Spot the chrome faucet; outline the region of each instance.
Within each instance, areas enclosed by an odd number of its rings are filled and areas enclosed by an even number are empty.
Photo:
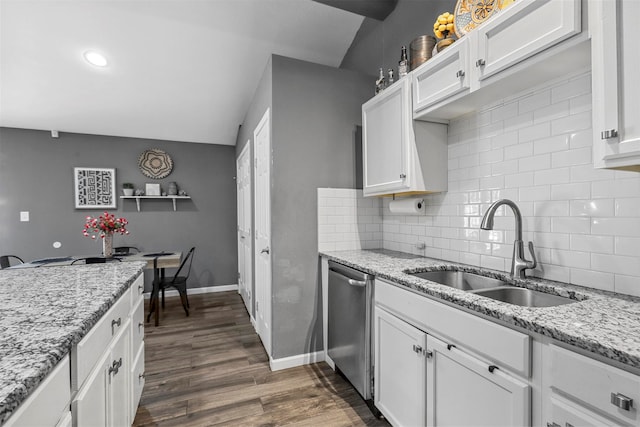
[[[481,229],[486,230],[493,230],[494,217],[497,210],[502,204],[510,207],[514,214],[516,224],[515,225],[516,240],[514,242],[511,270],[511,277],[526,279],[525,272],[526,269],[532,269],[537,266],[537,262],[532,241],[527,244],[532,257],[534,261],[528,261],[524,256],[524,246],[522,238],[522,217],[519,209],[513,201],[506,199],[502,199],[493,203],[484,215],[481,225]]]

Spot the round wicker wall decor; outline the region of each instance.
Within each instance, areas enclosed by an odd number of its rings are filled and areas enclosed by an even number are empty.
[[[164,151],[159,149],[147,149],[141,154],[138,160],[138,165],[142,173],[149,178],[158,179],[164,178],[172,172],[173,164],[171,157]]]

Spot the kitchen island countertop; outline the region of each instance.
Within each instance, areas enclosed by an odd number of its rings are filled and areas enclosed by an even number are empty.
[[[0,271],[0,363],[0,426],[4,423],[16,409],[70,351],[73,345],[77,344],[130,286],[142,271],[146,263],[140,262],[129,262],[70,266],[7,270]]]
[[[579,302],[552,307],[529,308],[501,302],[436,283],[407,274],[411,272],[434,270],[455,269],[484,274],[504,280],[510,279],[508,273],[447,261],[429,258],[388,250],[351,250],[347,251],[323,251],[321,255],[338,262],[393,282],[420,294],[447,302],[513,327],[545,336],[582,349],[631,368],[637,372],[640,367],[640,298],[548,280],[534,278],[516,281],[515,285],[575,299]]]

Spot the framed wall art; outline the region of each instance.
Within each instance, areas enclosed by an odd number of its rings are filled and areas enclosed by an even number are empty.
[[[116,208],[116,182],[115,169],[107,168],[95,168],[75,167],[74,172],[75,200],[75,208],[80,209],[99,209]]]

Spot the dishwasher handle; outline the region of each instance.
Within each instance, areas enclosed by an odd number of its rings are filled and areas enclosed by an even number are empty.
[[[366,287],[367,283],[366,281],[360,281],[352,279],[348,279],[348,284],[352,286],[359,287]]]

